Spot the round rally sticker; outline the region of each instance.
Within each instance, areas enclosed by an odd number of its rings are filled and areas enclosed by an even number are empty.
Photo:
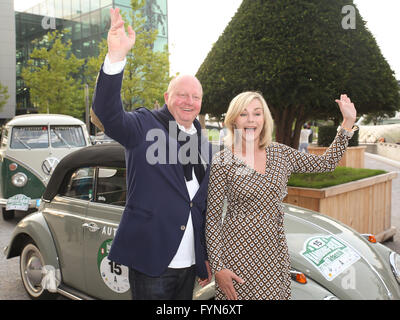
[[[110,239],[103,242],[99,249],[98,253],[97,262],[99,270],[101,277],[106,285],[113,291],[117,293],[124,293],[128,291],[130,287],[128,275],[129,271],[127,267],[116,263],[108,259],[108,254],[110,250],[113,239]]]

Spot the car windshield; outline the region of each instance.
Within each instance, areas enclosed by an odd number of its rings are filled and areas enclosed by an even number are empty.
[[[51,144],[53,148],[61,148],[82,147],[86,145],[84,136],[82,128],[79,126],[50,126]]]
[[[23,126],[19,127],[14,127],[12,130],[10,148],[15,149],[34,149],[47,148],[49,147],[48,130],[47,126]]]
[[[12,131],[11,142],[10,147],[13,149],[36,149],[49,148],[48,126],[22,126],[20,127],[14,127]],[[56,148],[65,148],[82,147],[86,145],[82,128],[79,126],[50,126],[51,147]]]

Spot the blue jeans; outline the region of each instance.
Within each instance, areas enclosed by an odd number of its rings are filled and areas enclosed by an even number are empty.
[[[129,274],[129,279],[133,300],[192,300],[196,274],[195,265],[187,268],[176,269],[168,268],[160,277],[152,277],[131,268]]]
[[[309,153],[308,150],[308,143],[300,143],[299,147],[299,151],[302,152],[304,150],[305,153]]]

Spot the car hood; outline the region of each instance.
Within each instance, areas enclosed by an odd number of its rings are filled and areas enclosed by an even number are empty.
[[[318,283],[340,299],[393,299],[391,282],[386,280],[390,271],[388,261],[384,261],[377,248],[381,244],[371,244],[358,233],[347,226],[325,215],[302,208],[285,204],[284,208],[285,214],[285,231],[291,259],[291,267],[301,272]]]

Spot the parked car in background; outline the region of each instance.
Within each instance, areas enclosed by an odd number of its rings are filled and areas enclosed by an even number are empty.
[[[98,132],[94,137],[94,139],[92,139],[92,143],[95,144],[99,144],[115,142],[115,140],[114,140],[108,136],[103,132]]]
[[[22,219],[15,229],[5,252],[7,259],[20,256],[20,269],[24,287],[30,296],[35,299],[45,298],[52,294],[47,289],[74,299],[130,299],[128,268],[109,260],[108,254],[122,215],[126,198],[126,173],[124,148],[115,142],[87,147],[65,156],[55,170],[45,191],[38,211]],[[362,235],[336,220],[322,214],[295,206],[283,204],[286,236],[291,259],[292,299],[400,299],[400,255],[379,243],[375,243],[372,235]],[[203,288],[196,284],[193,295],[194,299],[213,299],[215,291],[213,282]],[[151,210],[144,209],[138,213],[138,219],[151,219]],[[131,245],[142,246],[142,242]],[[156,184],[157,180],[147,182]]]
[[[31,211],[38,207],[40,199],[45,189],[50,177],[58,163],[65,155],[91,144],[85,124],[81,121],[70,116],[54,114],[28,114],[17,116],[6,123],[2,130],[0,153],[0,206],[4,220],[13,219],[15,210],[24,211]]]

